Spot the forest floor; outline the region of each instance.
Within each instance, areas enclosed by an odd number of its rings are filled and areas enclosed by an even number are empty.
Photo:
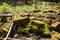
[[[1,26],[0,34],[0,38],[5,38],[9,31],[10,27],[12,27],[12,28],[8,37],[6,38],[13,38],[9,40],[21,40],[19,39],[24,40],[60,40],[60,1],[59,3],[53,2],[55,3],[49,2],[42,2],[40,3],[29,5],[23,5],[19,6],[21,5],[12,6],[6,3],[2,3],[2,5],[0,5],[0,28]],[[11,26],[10,22],[11,24],[13,20],[13,26]]]

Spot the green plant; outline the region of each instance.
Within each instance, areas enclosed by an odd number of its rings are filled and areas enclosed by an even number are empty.
[[[0,11],[3,11],[7,9],[11,8],[11,5],[10,5],[6,3],[2,3],[2,6],[0,6]]]
[[[24,5],[22,6],[16,6],[15,8],[16,12],[29,12],[34,10],[35,8],[35,6],[32,6]]]

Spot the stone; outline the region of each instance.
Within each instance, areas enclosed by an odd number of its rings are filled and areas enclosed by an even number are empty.
[[[36,20],[32,20],[31,23],[32,25],[40,27],[44,27],[44,22]]]
[[[46,16],[46,18],[55,19],[56,18],[56,14],[49,14],[49,12]]]
[[[50,40],[52,39],[46,38],[41,38],[41,40]]]
[[[51,12],[52,13],[56,13],[53,9],[49,9],[47,10],[43,10],[44,13]]]
[[[59,29],[60,31],[60,22],[56,22],[51,24],[51,29],[56,31],[60,33]]]
[[[24,36],[20,39],[22,40],[26,40],[26,37]]]
[[[33,10],[33,12],[40,12],[42,10]]]
[[[52,2],[54,3],[50,2],[49,5],[55,5],[56,3],[57,2]]]
[[[48,26],[48,24],[42,21],[38,20],[31,20],[31,25],[33,25],[39,27],[43,27]]]
[[[49,18],[47,18],[43,20],[44,22],[49,24],[49,26],[52,22],[53,21]]]
[[[36,17],[35,20],[39,20],[43,21],[43,18],[40,18]]]
[[[56,21],[60,21],[60,15],[57,15],[56,17]]]
[[[50,30],[49,30],[49,25],[46,23],[42,21],[39,21],[39,20],[33,20],[31,21],[31,25],[38,27],[39,30],[37,31],[37,35],[39,33],[42,37],[48,37],[49,36],[50,37]],[[39,31],[39,32],[38,32]]]
[[[42,14],[37,14],[35,17],[36,20],[41,20],[41,22],[44,18],[44,15]]]
[[[14,38],[18,38],[19,36],[20,35],[16,34],[15,33]]]
[[[56,22],[52,24],[51,23],[51,27],[56,28],[59,24],[60,26],[60,22]]]
[[[12,14],[0,14],[0,17],[4,16],[8,17],[12,17],[14,15]]]
[[[37,37],[35,36],[30,37],[33,39],[31,40],[37,40]]]
[[[20,16],[24,17],[28,17],[31,16],[30,13],[20,13],[19,12]]]
[[[18,26],[27,24],[31,21],[30,20],[29,18],[21,17],[22,18],[19,17],[14,19],[13,20],[14,25]]]
[[[20,40],[22,39],[11,38],[13,39],[9,39],[12,40]],[[9,40],[8,38],[7,40]]]
[[[13,14],[0,14],[0,18],[1,22],[8,22],[9,19],[12,19]],[[7,19],[8,17],[8,21]]]
[[[32,38],[26,38],[26,40],[32,40]]]

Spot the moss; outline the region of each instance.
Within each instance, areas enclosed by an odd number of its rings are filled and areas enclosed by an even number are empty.
[[[14,15],[12,14],[0,14],[0,16],[7,16],[12,17]]]
[[[51,35],[52,40],[53,38],[58,39],[60,39],[60,33],[56,32],[57,31],[53,31],[52,30]]]
[[[25,17],[16,17],[18,18],[14,18],[13,21],[15,21],[25,19]]]
[[[8,32],[8,30],[10,27],[10,23],[6,23],[2,26],[3,28],[2,27],[3,30]]]
[[[1,31],[0,29],[0,37],[5,38],[7,34],[10,27],[10,23],[4,23],[2,26],[1,30],[2,29]]]
[[[32,20],[36,18],[35,17],[31,16],[33,17],[28,17]]]
[[[29,18],[22,18],[24,17],[20,18],[20,17],[13,20],[14,24],[14,25],[18,26],[22,25],[22,26],[27,24],[31,21],[30,20]]]
[[[38,21],[38,20],[32,20],[32,25],[33,25],[33,28],[32,29],[34,30],[34,28],[38,30],[35,31],[38,35],[41,35],[42,37],[46,37],[50,35],[50,30],[49,29],[50,26],[46,23],[42,21]],[[44,24],[42,25],[42,24]],[[44,25],[44,26],[43,26]]]
[[[31,29],[29,28],[24,28],[23,30],[29,31]]]
[[[45,22],[41,21],[33,20],[31,21],[35,22],[39,24],[43,24]]]
[[[42,21],[34,20],[32,20],[31,23],[32,25],[40,27],[45,27],[43,26],[48,27],[50,26],[46,23]]]
[[[19,27],[18,28],[17,32],[20,33],[18,32],[23,32],[21,31],[25,28]]]
[[[50,30],[47,28],[40,28],[39,30],[39,34],[43,37],[48,37],[50,34]]]

